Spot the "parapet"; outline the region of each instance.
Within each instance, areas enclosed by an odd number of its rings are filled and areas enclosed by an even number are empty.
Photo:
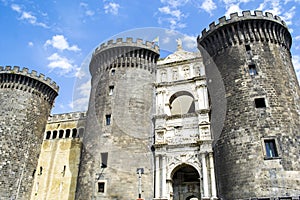
[[[159,54],[159,47],[154,42],[146,41],[145,42],[141,39],[136,39],[136,41],[133,40],[133,38],[129,37],[124,41],[123,38],[117,38],[116,41],[112,40],[110,40],[106,43],[102,43],[99,47],[97,47],[94,53],[97,54],[97,53],[105,50],[110,48],[121,47],[132,47],[143,48],[151,50],[158,54]]]
[[[48,123],[58,122],[69,121],[73,121],[83,119],[87,118],[86,117],[86,112],[71,112],[71,113],[55,114],[48,117]]]
[[[32,78],[43,83],[47,85],[51,88],[57,93],[58,93],[59,89],[58,85],[48,77],[45,77],[45,75],[40,73],[39,75],[37,72],[38,71],[32,70],[30,73],[28,68],[24,68],[20,70],[20,67],[18,66],[10,67],[12,66],[5,66],[7,67],[0,66],[0,75],[1,73],[12,74],[18,74]]]
[[[278,16],[275,15],[275,16],[271,13],[267,12],[263,13],[263,11],[254,11],[254,14],[251,13],[251,11],[243,11],[241,16],[236,11],[235,13],[231,13],[229,18],[227,20],[226,16],[219,18],[218,23],[213,22],[209,25],[209,29],[207,31],[206,27],[201,33],[203,38],[211,32],[223,26],[239,21],[249,20],[256,19],[260,19],[269,20],[280,24],[286,28],[287,28],[287,26],[285,22]]]
[[[234,13],[230,14],[230,18],[223,17],[219,18],[218,24],[215,24],[215,22],[211,23],[208,30],[204,29],[202,32],[202,35],[198,36],[197,40],[199,49],[204,48],[208,52],[210,56],[216,55],[220,51],[230,46],[246,44],[253,42],[261,42],[265,43],[267,42],[281,45],[282,46],[289,50],[291,48],[292,40],[291,36],[288,30],[287,26],[283,20],[279,17],[267,12],[265,14],[261,11],[254,11],[254,15],[249,11],[244,11],[240,17],[238,13]]]

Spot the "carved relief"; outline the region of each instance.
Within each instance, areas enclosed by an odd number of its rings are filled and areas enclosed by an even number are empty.
[[[190,74],[190,72],[189,67],[184,67],[183,70],[183,74],[185,79],[188,78],[189,78]]]

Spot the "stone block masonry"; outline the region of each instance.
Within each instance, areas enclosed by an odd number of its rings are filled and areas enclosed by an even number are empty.
[[[222,132],[215,136],[215,144],[214,149],[219,197],[226,199],[235,199],[266,198],[299,197],[300,170],[299,163],[300,142],[299,137],[300,133],[299,100],[300,90],[292,64],[290,51],[291,43],[291,36],[285,24],[280,18],[269,13],[264,13],[257,11],[252,14],[247,10],[240,16],[236,13],[230,15],[229,20],[224,17],[219,19],[219,24],[211,24],[208,31],[204,30],[198,38],[199,48],[204,56],[208,79],[211,70],[216,66],[219,71],[224,82],[225,94],[223,98],[227,101],[226,116]],[[212,84],[208,86],[212,98],[218,87]],[[221,108],[216,105],[212,104],[212,111],[218,112]],[[211,83],[217,82],[212,78]],[[219,124],[212,124],[213,128]],[[212,113],[212,117],[217,116]]]
[[[46,123],[55,98],[57,96],[58,88],[55,83],[48,79],[44,79],[44,74],[37,75],[35,71],[29,72],[27,68],[21,69],[18,67],[0,67],[0,155],[0,195],[1,199],[29,199],[34,177],[36,174],[35,170],[39,155]]]

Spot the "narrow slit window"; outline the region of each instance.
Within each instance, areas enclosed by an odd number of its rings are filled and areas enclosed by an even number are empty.
[[[62,174],[63,178],[65,176],[66,166],[65,164],[63,168]]]
[[[40,170],[39,175],[42,175],[43,169],[42,165],[41,167],[40,165]]]
[[[256,98],[255,100],[255,104],[256,108],[265,108],[266,106],[265,98]]]
[[[106,125],[110,125],[111,123],[111,115],[109,114],[107,115],[106,116]]]
[[[268,139],[264,141],[265,145],[266,157],[269,158],[273,158],[278,157],[278,151],[277,151],[275,139]]]
[[[113,95],[114,90],[114,86],[109,86],[109,95]]]
[[[249,70],[249,74],[252,76],[259,74],[257,72],[256,65],[254,64],[250,64],[249,66],[248,64]]]
[[[105,191],[105,183],[103,182],[98,182],[98,193],[104,193]]]

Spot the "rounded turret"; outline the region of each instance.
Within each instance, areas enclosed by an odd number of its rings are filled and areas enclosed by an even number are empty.
[[[46,123],[55,98],[58,94],[58,86],[51,79],[47,78],[42,74],[38,75],[36,71],[29,72],[27,68],[20,69],[18,66],[12,67],[9,66],[5,67],[0,67],[0,129],[0,169],[1,173],[0,180],[0,196],[5,199],[29,199],[33,184],[33,180],[36,175],[35,171],[42,142]]]
[[[143,68],[152,72],[155,70],[154,61],[158,59],[159,51],[159,47],[152,42],[146,41],[144,44],[142,39],[138,39],[134,42],[132,38],[127,38],[124,42],[122,37],[115,40],[110,40],[106,43],[101,44],[94,52],[92,58],[90,66],[90,71],[92,75],[95,75],[97,71],[105,71],[113,68],[124,67],[132,67]],[[92,64],[95,62],[102,65],[100,66]]]
[[[159,50],[157,46],[150,42],[144,42],[138,38],[134,43],[131,37],[126,39],[126,42],[119,38],[115,42],[111,39],[107,44],[103,44],[95,50],[90,63],[90,72],[92,76],[91,86],[91,91],[86,126],[86,131],[83,141],[82,157],[77,188],[77,199],[135,199],[137,196],[137,177],[136,172],[137,168],[144,168],[143,181],[143,187],[148,188],[143,195],[147,200],[153,197],[153,161],[151,149],[152,141],[148,139],[153,135],[152,117],[154,105],[154,85],[156,70],[156,65],[159,55]]]
[[[205,65],[212,105],[212,129],[217,131],[217,127],[223,127],[221,132],[214,131],[215,144],[214,149],[219,197],[226,199],[278,198],[300,196],[299,185],[300,169],[299,163],[300,141],[294,138],[299,138],[300,122],[300,105],[299,101],[300,89],[292,63],[290,50],[292,42],[291,36],[286,25],[278,16],[274,16],[270,13],[244,11],[241,16],[236,13],[231,14],[229,20],[224,17],[220,18],[218,24],[212,23],[209,30],[204,29],[198,39],[198,47],[203,56]],[[227,104],[224,124],[219,124],[220,112],[221,108],[217,102],[223,99]],[[216,70],[213,68],[217,68],[224,85],[216,84],[221,82],[215,79]],[[222,97],[220,90],[223,86],[225,91]]]

